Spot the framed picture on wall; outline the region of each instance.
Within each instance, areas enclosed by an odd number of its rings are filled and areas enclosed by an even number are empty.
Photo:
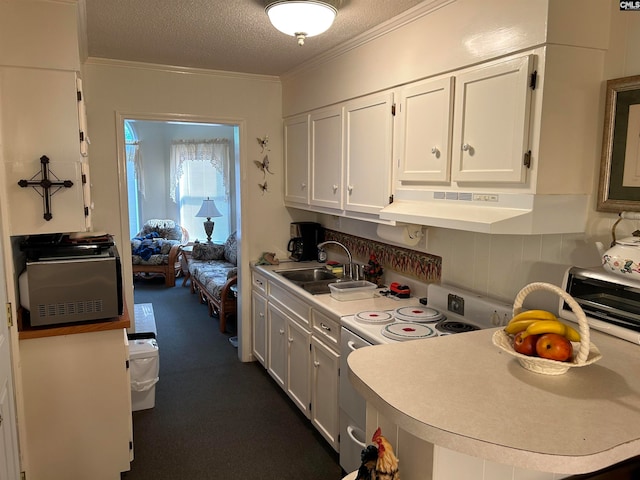
[[[607,81],[604,128],[597,210],[602,211],[614,212],[629,211],[640,211],[640,76],[631,76]]]

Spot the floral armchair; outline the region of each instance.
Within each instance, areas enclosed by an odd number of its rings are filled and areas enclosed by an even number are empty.
[[[161,275],[165,277],[165,285],[169,287],[175,286],[175,280],[180,271],[179,255],[181,255],[180,246],[188,242],[189,235],[185,229],[171,220],[152,219],[146,222],[141,230],[131,241],[133,275],[145,278]]]

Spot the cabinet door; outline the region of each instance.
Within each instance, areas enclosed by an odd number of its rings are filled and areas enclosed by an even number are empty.
[[[285,389],[287,357],[286,326],[287,318],[286,314],[269,302],[267,309],[268,313],[267,328],[268,328],[267,369],[269,373],[281,388]]]
[[[309,143],[308,139],[309,135],[309,124],[308,115],[303,115],[284,120],[284,151],[285,173],[285,201],[305,204],[309,204]]]
[[[336,107],[315,112],[310,115],[311,169],[311,180],[312,184],[310,204],[317,206],[338,209],[343,209],[343,178],[342,137],[343,132],[342,121],[342,107]]]
[[[25,466],[26,478],[37,480],[120,478],[120,472],[129,470],[131,454],[131,388],[127,360],[126,332],[122,329],[24,340],[20,340],[20,353],[24,408],[24,449],[29,453]]]
[[[423,82],[405,87],[400,91],[399,108],[399,131],[397,137],[397,147],[399,154],[399,165],[398,180],[414,181],[445,182],[450,181],[451,134],[453,115],[453,76],[441,79]]]
[[[6,196],[10,205],[8,226],[10,235],[38,234],[82,231],[86,230],[84,197],[78,114],[78,105],[75,72],[57,71],[6,67],[0,69],[0,123],[2,130]],[[55,182],[69,180],[74,184],[68,187],[55,185],[49,188],[50,196],[43,196],[44,189],[40,186],[22,188],[18,184],[19,180],[42,181],[42,168],[46,168],[48,180]],[[44,218],[44,204],[48,201],[52,217],[48,220]],[[45,155],[50,162],[44,167],[39,159]]]
[[[344,110],[345,134],[344,139],[345,143],[344,154],[346,165],[346,192],[345,209],[355,212],[378,214],[379,210],[388,204],[391,189],[393,117],[392,113],[393,97],[392,91],[366,97],[347,103]]]
[[[252,345],[253,343],[252,351],[257,360],[264,366],[266,367],[267,337],[266,328],[267,302],[265,298],[255,291],[252,291]]]
[[[532,54],[471,70],[456,76],[453,145],[452,180],[459,182],[522,183],[526,180],[526,168],[524,164],[524,155],[528,148],[528,134],[531,91],[529,80],[533,62]]]
[[[287,378],[286,391],[289,396],[305,415],[308,419],[309,415],[310,384],[309,377],[309,368],[311,332],[293,320],[289,319],[287,325],[287,341],[288,345],[287,366]]]
[[[312,399],[311,420],[314,425],[334,449],[338,450],[339,418],[338,393],[340,356],[313,336],[311,349],[312,365]]]

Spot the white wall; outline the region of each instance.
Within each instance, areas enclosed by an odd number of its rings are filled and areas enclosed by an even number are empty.
[[[121,116],[140,118],[162,116],[188,120],[240,125],[238,187],[241,191],[241,218],[239,222],[241,275],[239,316],[244,320],[250,318],[250,283],[249,261],[256,260],[262,251],[274,251],[287,243],[290,218],[282,205],[282,137],[281,88],[278,79],[271,77],[182,69],[162,68],[146,65],[99,61],[88,59],[82,70],[87,107],[93,199],[95,206],[93,220],[95,229],[114,233],[123,258],[130,258],[130,249],[126,205],[126,188],[122,155],[117,149],[117,119]],[[262,193],[257,185],[263,181],[262,174],[252,162],[259,159],[260,149],[256,139],[269,134],[269,155],[274,175],[268,177],[270,192]],[[243,321],[239,353],[244,361],[249,359],[250,345],[250,322]],[[133,308],[133,294],[130,265],[125,260],[124,269],[126,299],[130,312]]]

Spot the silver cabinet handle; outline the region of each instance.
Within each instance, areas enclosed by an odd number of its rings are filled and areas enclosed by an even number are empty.
[[[285,332],[284,329],[279,329],[279,333],[280,335],[284,335]]]
[[[434,146],[433,148],[432,146],[431,152],[432,154],[437,155],[440,153],[438,148]]]
[[[320,327],[324,330],[329,331],[327,332],[331,332],[331,327],[328,326],[323,323],[320,323]]]
[[[462,146],[462,150],[465,151],[469,151],[471,147],[468,143],[464,143]]]
[[[301,185],[301,189],[306,189],[307,185],[306,183],[302,183]]]
[[[354,435],[357,433],[364,437],[364,432],[358,428],[348,424],[347,428],[347,432],[349,436],[352,440],[353,441],[362,448],[366,448],[366,443],[359,439]]]
[[[263,287],[264,285],[262,281],[257,279],[256,278],[255,283],[256,285],[260,287]]]
[[[320,366],[320,362],[318,361],[314,361],[313,364],[314,362],[314,367],[317,368]]]
[[[358,349],[359,348],[361,347],[356,346],[356,345],[353,341],[349,340],[347,343],[348,348],[352,351],[354,351]]]
[[[260,312],[259,315],[259,317],[265,318],[263,317],[265,316],[263,312]]]
[[[351,193],[352,193],[353,189],[354,189],[353,185],[349,185],[348,188],[348,192]]]
[[[339,189],[337,188],[339,188],[337,184],[333,184],[332,188],[334,193]]]

